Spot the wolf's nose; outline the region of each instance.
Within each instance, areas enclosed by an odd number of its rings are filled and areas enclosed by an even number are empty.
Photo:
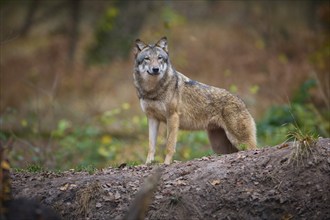
[[[158,73],[159,72],[159,68],[152,68],[153,73]]]

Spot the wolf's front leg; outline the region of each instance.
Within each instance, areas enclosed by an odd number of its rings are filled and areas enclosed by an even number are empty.
[[[152,118],[148,118],[149,134],[149,147],[148,154],[147,158],[146,163],[147,164],[151,163],[154,159],[155,151],[156,146],[157,138],[159,127],[160,122],[156,119]]]
[[[176,146],[177,139],[179,124],[179,116],[177,113],[173,113],[167,120],[167,141],[166,145],[167,153],[164,163],[166,164],[170,164],[171,162],[176,149],[175,150]]]

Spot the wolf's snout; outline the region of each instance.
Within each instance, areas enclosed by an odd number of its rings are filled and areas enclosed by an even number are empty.
[[[160,70],[158,67],[154,67],[150,69],[152,70],[147,72],[151,75],[158,75],[159,74],[159,70]]]
[[[155,68],[152,68],[153,73],[155,73],[155,74],[159,72],[159,68],[157,67],[153,67]]]

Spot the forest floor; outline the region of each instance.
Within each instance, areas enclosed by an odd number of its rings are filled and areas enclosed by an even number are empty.
[[[60,173],[48,172],[35,173],[17,172],[12,173],[12,185],[14,197],[21,197],[34,198],[44,205],[53,207],[63,219],[122,219],[128,211],[139,190],[147,178],[157,169],[161,176],[146,215],[146,219],[262,219],[330,219],[330,139],[320,139],[308,150],[309,156],[295,157],[298,147],[297,142],[286,143],[278,146],[248,151],[243,151],[228,155],[204,157],[186,162],[175,162],[169,166],[163,165],[156,165],[122,166],[118,168],[107,168],[94,173],[69,171]]]

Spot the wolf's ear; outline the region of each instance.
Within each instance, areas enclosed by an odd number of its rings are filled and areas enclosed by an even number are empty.
[[[168,53],[168,48],[167,39],[165,36],[163,37],[158,41],[156,45],[158,46]]]
[[[136,39],[135,42],[136,47],[134,49],[134,54],[136,55],[143,49],[147,46],[146,44],[139,39]]]

